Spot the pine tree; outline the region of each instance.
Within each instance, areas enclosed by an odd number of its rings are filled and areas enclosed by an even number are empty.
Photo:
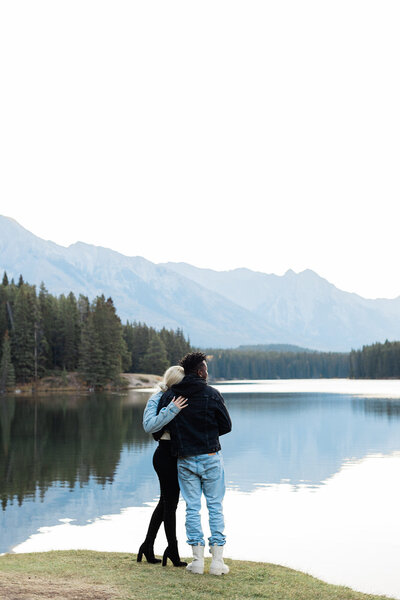
[[[12,353],[17,381],[26,382],[32,379],[35,374],[35,325],[37,316],[36,297],[35,288],[26,284],[22,284],[18,289],[15,301],[14,312],[14,329],[12,333]]]
[[[2,281],[2,285],[5,287],[7,287],[9,283],[8,278],[6,271],[4,271],[3,279]]]
[[[79,370],[87,384],[94,388],[102,387],[106,381],[105,370],[102,353],[100,338],[94,324],[93,314],[89,314],[87,319],[82,328],[80,350]]]
[[[143,359],[142,366],[143,372],[153,374],[162,375],[169,365],[165,346],[161,338],[157,333],[153,333],[152,337],[151,337],[148,349]]]
[[[133,361],[134,339],[135,335],[134,334],[134,326],[128,321],[123,327],[123,335],[127,349],[128,359],[126,362],[124,372],[134,372],[133,367]]]
[[[132,359],[132,367],[131,365],[132,372],[144,372],[143,365],[143,360],[146,353],[148,349],[151,335],[152,331],[148,326],[144,324],[139,323],[134,327],[132,347],[131,351]]]
[[[0,285],[0,340],[3,340],[5,334],[7,330],[7,324],[8,326],[7,317],[7,293],[5,285]],[[1,358],[1,348],[0,350],[0,360]]]
[[[0,364],[0,392],[4,392],[7,390],[11,390],[15,385],[15,373],[11,358],[11,345],[7,331],[4,336],[2,347],[2,356]]]
[[[6,293],[6,304],[7,324],[8,324],[7,328],[10,334],[11,338],[13,333],[14,327],[14,311],[16,298],[19,291],[13,280],[7,286],[3,288]]]
[[[103,360],[105,367],[105,373],[106,381],[112,381],[116,380],[121,372],[122,368],[121,360],[122,356],[123,345],[122,326],[119,318],[116,313],[111,297],[105,300],[104,294],[94,300],[93,311],[93,318],[95,327],[101,341]]]
[[[121,368],[122,372],[129,372],[131,367],[132,361],[131,353],[129,352],[127,344],[123,335],[121,342]]]
[[[88,297],[81,294],[80,294],[77,302],[78,312],[79,312],[80,324],[83,324],[87,319],[89,315],[90,309],[90,303]]]
[[[175,358],[173,364],[177,364],[181,358],[188,353],[192,351],[191,345],[189,339],[186,340],[182,329],[178,328],[176,331],[175,336],[177,341],[176,344],[178,354]]]
[[[43,367],[46,369],[51,370],[55,368],[57,363],[55,351],[57,338],[57,324],[58,304],[57,299],[48,292],[43,282],[41,282],[38,298],[39,309],[42,331],[42,342],[43,346],[42,353]]]
[[[80,369],[85,376],[87,381],[89,381],[92,369],[96,381],[95,385],[102,386],[109,382],[117,381],[122,369],[122,361],[127,364],[127,348],[123,336],[121,321],[117,315],[111,298],[106,299],[103,295],[96,298],[90,308],[90,312],[86,322],[83,327],[82,343],[80,349],[81,354]],[[88,342],[91,338],[95,347],[95,355],[88,346]]]
[[[61,296],[59,300],[59,318],[61,353],[61,364],[62,368],[71,371],[76,369],[78,365],[79,349],[81,329],[80,320],[80,316],[76,299],[72,291],[67,297]]]

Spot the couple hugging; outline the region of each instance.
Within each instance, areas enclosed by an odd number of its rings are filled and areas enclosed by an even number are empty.
[[[143,425],[146,432],[151,433],[159,443],[153,458],[153,465],[160,482],[160,500],[152,515],[145,540],[139,549],[137,561],[141,561],[143,553],[149,563],[159,563],[154,554],[153,545],[160,526],[163,521],[168,544],[161,561],[165,567],[168,557],[176,567],[185,566],[189,572],[200,574],[204,573],[204,539],[200,515],[202,492],[206,498],[211,535],[209,541],[212,558],[210,573],[214,575],[226,574],[230,571],[223,561],[223,547],[225,543],[222,503],[225,491],[224,471],[219,436],[231,432],[231,421],[224,400],[218,391],[207,384],[208,373],[205,353],[193,352],[185,356],[180,362],[180,366],[173,366],[166,371],[158,393],[151,396],[144,411]],[[188,544],[192,547],[193,561],[189,564],[180,560],[176,536],[176,511],[180,491],[186,503],[186,531]]]

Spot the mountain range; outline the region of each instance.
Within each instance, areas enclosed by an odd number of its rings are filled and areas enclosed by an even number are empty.
[[[82,293],[91,299],[100,294],[112,297],[121,320],[140,321],[156,327],[182,328],[193,344],[203,347],[234,347],[240,345],[273,344],[293,344],[320,350],[345,351],[378,341],[400,339],[400,298],[371,300],[340,290],[310,269],[297,274],[290,270],[281,276],[256,272],[243,268],[220,272],[208,269],[201,269],[185,263],[153,263],[142,257],[128,257],[109,249],[78,242],[67,248],[39,238],[8,217],[0,216],[0,270],[17,279],[21,273],[27,282],[38,285],[43,281],[50,292],[57,295],[72,291],[76,294]]]

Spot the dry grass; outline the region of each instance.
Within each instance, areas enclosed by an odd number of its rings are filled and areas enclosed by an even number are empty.
[[[77,580],[66,579],[55,577],[22,574],[8,573],[0,572],[0,596],[1,600],[62,600],[66,599],[71,600],[112,600],[118,596],[118,592],[113,588],[102,585],[90,584]]]
[[[7,555],[0,557],[0,600],[183,600],[351,600],[384,600],[384,597],[354,592],[348,588],[330,585],[303,573],[272,564],[225,560],[231,570],[228,576],[214,577],[208,574],[192,575],[181,568],[165,567],[136,562],[136,556],[131,554],[82,551],[63,551],[46,553]],[[211,559],[206,559],[207,569]]]

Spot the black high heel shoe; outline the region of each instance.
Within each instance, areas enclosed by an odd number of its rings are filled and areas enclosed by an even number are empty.
[[[187,562],[181,561],[178,550],[177,543],[173,543],[175,544],[169,545],[166,549],[163,555],[162,564],[163,568],[167,563],[167,559],[169,558],[173,564],[174,567],[183,567],[187,566]]]
[[[143,553],[145,557],[147,562],[153,564],[157,564],[161,562],[161,560],[160,559],[156,559],[154,555],[153,547],[149,545],[144,542],[140,547],[137,556],[137,562],[141,562]]]

